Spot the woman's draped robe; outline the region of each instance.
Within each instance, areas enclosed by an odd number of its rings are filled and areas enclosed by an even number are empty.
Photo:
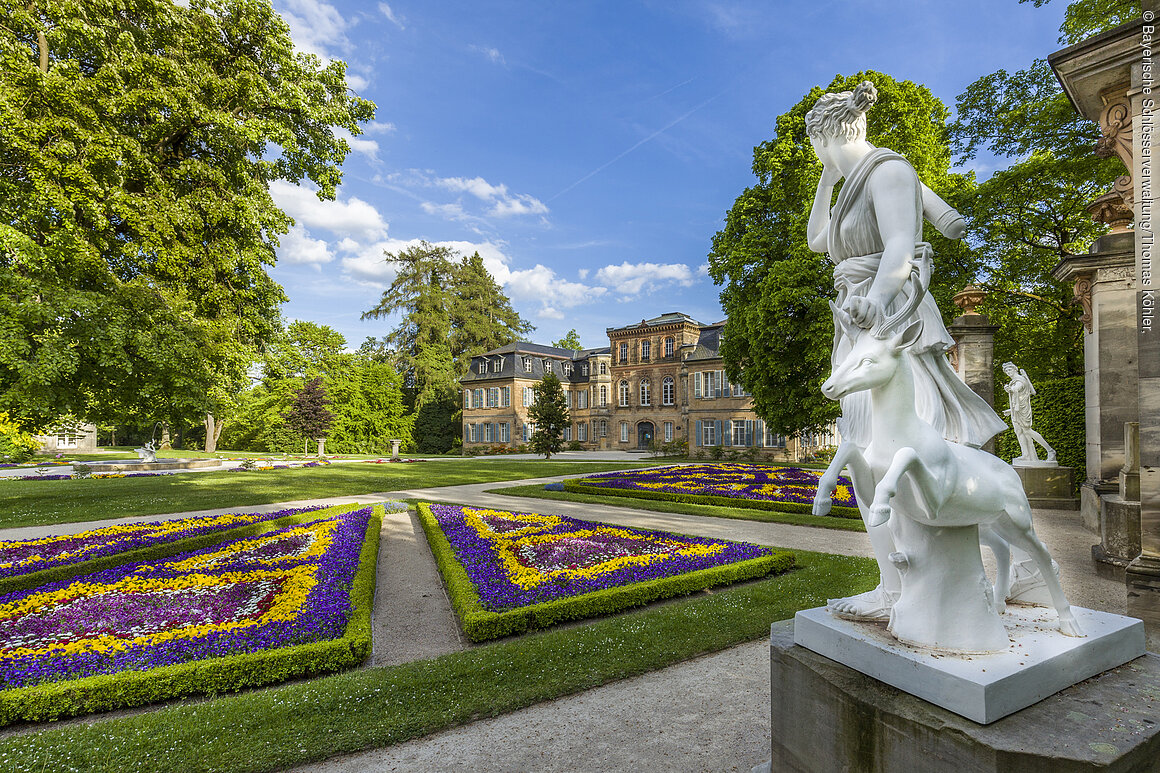
[[[987,403],[956,376],[944,353],[955,343],[942,323],[941,315],[932,297],[923,288],[924,296],[913,317],[924,321],[921,337],[908,351],[913,369],[918,416],[931,425],[949,441],[979,447],[1007,426]],[[867,183],[874,170],[885,161],[899,160],[913,171],[906,159],[893,151],[879,148],[867,155],[846,179],[832,212],[828,236],[829,256],[835,264],[834,280],[838,295],[837,305],[841,308],[851,294],[865,295],[877,273],[884,247],[878,228],[874,205]],[[871,441],[871,403],[869,391],[863,391],[841,398],[843,438],[864,449]],[[920,186],[915,175],[915,262],[931,259],[931,246],[922,241],[923,209]],[[845,359],[854,345],[836,321],[831,363],[836,365]],[[913,289],[907,283],[885,310],[890,315]]]

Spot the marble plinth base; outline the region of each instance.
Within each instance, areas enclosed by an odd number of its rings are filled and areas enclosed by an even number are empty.
[[[1041,462],[1037,464],[1016,462],[1012,463],[1021,480],[1031,506],[1038,509],[1055,509],[1078,510],[1079,504],[1074,494],[1074,469],[1069,467],[1061,467],[1054,463]]]
[[[822,607],[798,612],[795,618],[795,643],[976,722],[986,724],[1031,705],[1078,682],[1145,654],[1145,628],[1140,620],[1073,606],[1077,621],[1087,635],[1083,638],[1065,636],[1056,631],[1057,613],[1043,608],[1010,606],[1003,618],[1010,644],[1007,651],[988,655],[955,656],[902,644],[887,632],[885,625],[838,620]]]
[[[1160,771],[1160,658],[1152,653],[1079,683],[1021,711],[983,726],[897,689],[793,643],[794,623],[786,620],[771,627],[772,728],[772,762],[754,769],[784,773],[848,771],[955,771],[977,773],[1071,773],[1096,770],[1111,773]]]

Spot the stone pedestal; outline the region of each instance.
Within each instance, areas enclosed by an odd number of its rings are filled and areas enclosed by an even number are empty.
[[[1074,468],[1053,465],[1020,465],[1016,463],[1014,467],[1022,482],[1032,508],[1046,509],[1078,510],[1079,504],[1074,494]]]
[[[1152,647],[1160,647],[1160,560],[1153,555],[1142,554],[1132,561],[1126,569],[1127,601],[1127,609],[1130,614],[1143,620],[1147,628],[1148,645]],[[1156,709],[1160,714],[1160,705]]]
[[[971,287],[955,296],[955,303],[965,312],[953,321],[948,330],[955,342],[952,358],[952,363],[958,376],[989,405],[994,406],[994,369],[993,365],[994,337],[999,328],[991,324],[987,316],[975,311],[973,304],[981,301],[985,294],[976,291],[975,297],[971,297]],[[994,452],[994,441],[990,440],[984,446],[985,450]]]
[[[402,440],[400,439],[391,439],[391,459],[395,460],[399,459],[399,450]]]
[[[782,773],[848,771],[992,771],[996,773],[1102,771],[1117,773],[1160,771],[1160,723],[1156,719],[1160,682],[1160,657],[1149,654],[1082,682],[991,724],[981,725],[886,684],[793,643],[793,621],[781,621],[771,627],[772,729],[772,763],[758,768]]]

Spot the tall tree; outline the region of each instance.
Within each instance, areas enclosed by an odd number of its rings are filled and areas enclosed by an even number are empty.
[[[566,349],[575,351],[583,348],[577,332],[574,328],[569,330],[565,337],[553,342],[551,345],[558,348]]]
[[[331,403],[322,384],[322,377],[317,377],[304,384],[294,395],[288,409],[283,415],[287,425],[291,430],[306,440],[313,439],[320,442],[327,434],[333,422],[333,415],[328,408]]]
[[[543,454],[547,460],[554,453],[562,451],[564,447],[564,431],[570,422],[567,400],[559,380],[553,373],[547,372],[539,383],[533,387],[535,398],[533,404],[528,410],[529,419],[535,423],[535,429],[529,440],[529,447],[533,453]]]
[[[721,301],[728,318],[721,350],[730,379],[753,394],[755,407],[772,431],[787,435],[804,429],[825,425],[836,417],[839,405],[820,394],[820,385],[828,373],[833,324],[827,301],[834,297],[831,263],[808,249],[806,234],[809,206],[822,170],[805,132],[805,115],[824,92],[851,90],[864,79],[875,83],[880,100],[867,115],[869,142],[902,153],[914,165],[920,178],[943,198],[954,202],[973,186],[971,177],[949,172],[951,156],[946,131],[947,108],[923,86],[869,71],[835,78],[825,89],[816,86],[776,122],[775,136],[754,148],[753,170],[758,182],[744,191],[727,214],[725,227],[714,236],[709,258],[710,276],[723,287]],[[934,246],[936,269],[930,290],[946,313],[951,307],[950,298],[974,274],[974,258],[961,243],[949,241],[928,226],[924,236]]]
[[[477,251],[455,267],[452,278],[454,292],[451,305],[452,329],[450,339],[450,348],[456,360],[457,372],[460,376],[466,373],[473,356],[518,340],[535,329],[512,308],[510,301],[485,267],[481,257]]]
[[[1022,364],[1034,381],[1083,374],[1082,328],[1069,284],[1053,280],[1050,269],[1068,254],[1084,251],[1107,228],[1091,219],[1085,206],[1109,189],[1124,169],[1119,160],[1097,158],[1092,149],[1101,134],[1097,125],[1077,116],[1046,61],[1037,59],[1028,68],[1011,73],[1001,70],[977,79],[957,98],[957,120],[950,128],[951,143],[961,165],[970,162],[982,150],[1012,162],[992,175],[960,202],[968,224],[968,239],[980,266],[975,282],[991,293],[981,308],[1000,329],[996,336],[995,368],[1010,359]],[[1060,39],[1070,43],[1117,22],[1120,14],[1139,11],[1139,4],[1086,0],[1069,6]]]
[[[0,404],[23,416],[41,419],[70,411],[88,418],[121,417],[160,394],[168,410],[192,414],[213,409],[215,378],[232,379],[247,367],[250,352],[272,336],[284,294],[265,272],[274,261],[277,234],[286,232],[291,220],[275,206],[268,189],[273,180],[313,181],[322,197],[333,197],[348,144],[334,133],[337,126],[359,134],[359,124],[373,117],[374,105],[347,92],[344,64],[295,53],[287,26],[265,0],[33,0],[0,7],[0,221],[25,239],[10,238],[3,267],[4,294],[17,299],[1,333],[7,343],[0,352]],[[167,331],[168,349],[143,344],[158,328]]]

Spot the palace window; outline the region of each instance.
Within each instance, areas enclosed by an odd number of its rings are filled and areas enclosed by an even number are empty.
[[[468,424],[469,436],[469,442],[477,442],[477,424]]]
[[[483,425],[484,427],[484,442],[494,442],[494,425],[491,423],[487,423]]]
[[[674,338],[670,337],[664,338],[664,355],[666,358],[670,358],[674,356],[675,344]]]
[[[588,389],[577,391],[577,409],[588,409],[588,401],[589,395],[587,390]]]
[[[599,422],[599,436],[603,438],[608,436],[608,421],[602,418]]]
[[[530,438],[535,432],[535,423],[530,421],[524,423],[523,428],[523,442],[528,442]]]
[[[586,422],[581,422],[576,425],[576,438],[578,442],[587,442],[588,426]]]
[[[499,387],[487,389],[487,407],[498,407],[499,403]]]
[[[620,442],[627,443],[629,438],[629,424],[626,422],[620,422]]]
[[[754,445],[754,422],[751,420],[742,420],[736,419],[732,421],[732,445],[737,446],[748,447]]]
[[[485,359],[480,359],[478,366],[478,374],[486,374],[487,370],[487,363]]]
[[[674,427],[673,422],[667,421],[663,423],[664,437],[664,442],[672,442],[674,435]]]
[[[599,407],[606,407],[608,403],[608,385],[600,385],[599,390]]]
[[[573,368],[572,363],[568,362],[564,362],[562,366],[562,371],[564,375],[570,376],[572,372]]]
[[[599,371],[600,375],[607,375],[608,369],[607,363],[602,361],[599,365]]]
[[[645,406],[651,405],[651,385],[649,379],[641,379],[639,388],[640,396],[640,405]]]
[[[629,404],[629,383],[625,380],[621,380],[619,384],[618,392],[619,396],[619,405],[626,408]]]
[[[484,391],[481,387],[474,390],[473,408],[479,408],[484,407]]]
[[[628,359],[628,342],[621,342],[618,347],[619,355],[619,363],[627,363]]]
[[[501,371],[502,367],[502,359],[495,359],[492,364],[492,368],[493,372],[497,373]]]
[[[649,360],[651,355],[651,341],[647,340],[641,340],[641,356],[642,360]]]
[[[499,423],[499,442],[506,443],[510,442],[510,423],[506,422]]]
[[[524,368],[524,372],[531,373],[533,369],[533,359],[530,357],[525,357],[523,360]]]
[[[584,363],[581,367],[581,376],[589,376],[589,365]]]
[[[504,408],[510,406],[511,402],[511,387],[503,387],[501,391],[501,404]]]
[[[665,377],[662,382],[662,405],[670,406],[674,404],[675,388],[674,378],[670,377]]]
[[[702,446],[713,446],[717,444],[716,431],[716,423],[712,420],[707,420],[702,422]]]

